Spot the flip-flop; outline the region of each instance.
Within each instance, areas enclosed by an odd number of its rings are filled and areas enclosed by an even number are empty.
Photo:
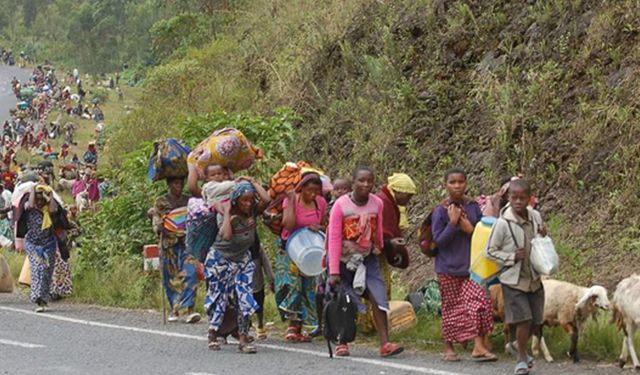
[[[461,360],[459,356],[455,353],[443,353],[442,356],[444,361],[449,362],[460,362]]]
[[[498,357],[494,354],[488,351],[484,353],[479,355],[472,355],[472,360],[475,362],[494,362],[498,360]]]
[[[518,362],[515,368],[514,373],[517,375],[527,375],[530,373],[527,362],[521,361],[519,362]]]
[[[519,354],[517,350],[513,344],[513,342],[508,342],[505,347],[506,349],[516,360],[519,359]],[[534,367],[534,358],[531,356],[527,354],[527,360],[528,368],[531,369]]]

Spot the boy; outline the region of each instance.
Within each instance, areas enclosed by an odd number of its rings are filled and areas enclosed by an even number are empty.
[[[503,289],[506,323],[515,326],[516,336],[516,343],[511,342],[507,343],[507,348],[513,355],[517,354],[517,363],[515,369],[515,374],[528,374],[533,365],[533,361],[526,351],[527,344],[532,332],[538,332],[543,321],[544,305],[544,291],[540,276],[535,271],[531,265],[529,258],[531,247],[531,241],[536,234],[547,235],[540,213],[532,208],[528,207],[531,195],[530,185],[523,179],[510,181],[509,192],[509,204],[501,210],[501,217],[497,220],[489,240],[488,251],[489,258],[505,266],[499,277]]]
[[[234,181],[229,181],[230,177],[230,172],[228,169],[217,164],[212,164],[207,167],[204,172],[205,181],[206,181],[202,188],[202,197],[207,205],[211,206],[216,202],[228,198],[229,193],[234,185]]]

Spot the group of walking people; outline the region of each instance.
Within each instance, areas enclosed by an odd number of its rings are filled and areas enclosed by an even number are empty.
[[[204,172],[205,183],[201,188],[190,178],[189,191],[195,195],[191,199],[183,193],[185,183],[182,178],[168,179],[169,193],[156,201],[154,225],[161,238],[165,290],[172,309],[172,321],[178,321],[179,310],[186,310],[186,322],[195,323],[202,318],[194,312],[199,263],[187,249],[188,233],[173,234],[166,222],[167,215],[182,207],[192,215],[213,215],[210,230],[215,236],[212,246],[206,249],[200,277],[206,280],[205,308],[209,325],[209,348],[218,351],[228,335],[237,336],[241,353],[256,353],[249,333],[252,315],[264,308],[264,288],[272,284],[276,305],[283,320],[289,324],[283,339],[293,343],[309,342],[320,333],[323,292],[328,288],[340,288],[354,298],[360,313],[369,311],[380,343],[380,356],[385,357],[403,352],[402,346],[390,341],[387,318],[391,286],[390,267],[408,268],[410,258],[403,232],[409,225],[405,209],[417,191],[414,181],[404,173],[393,173],[376,193],[376,175],[370,167],[357,167],[349,179],[336,179],[333,185],[325,183],[318,172],[311,171],[303,174],[297,186],[282,199],[282,229],[273,259],[273,272],[256,231],[257,221],[273,200],[262,184],[248,177],[233,178],[229,169],[211,164]],[[471,237],[483,213],[502,216],[513,227],[514,237],[505,235],[503,225],[499,225],[490,242],[489,253],[506,267],[500,279],[505,286],[507,321],[517,326],[513,350],[522,352],[532,326],[539,325],[545,296],[538,276],[527,262],[530,238],[545,230],[539,214],[529,206],[531,189],[523,179],[508,179],[498,193],[486,199],[482,205],[467,196],[467,174],[461,169],[450,169],[443,180],[449,196],[432,211],[433,240],[436,244],[435,267],[442,298],[442,332],[445,361],[460,361],[453,344],[473,341],[472,360],[480,362],[496,361],[498,356],[491,352],[488,337],[493,327],[492,305],[486,290],[469,278]],[[303,275],[285,250],[290,234],[302,228],[326,234],[326,273],[318,278]],[[350,356],[348,343],[342,341],[336,348],[336,356]],[[257,338],[266,339],[263,318],[259,315],[256,331]],[[524,352],[527,371],[532,364]],[[274,279],[264,282],[264,272]],[[255,288],[257,278],[261,286]]]

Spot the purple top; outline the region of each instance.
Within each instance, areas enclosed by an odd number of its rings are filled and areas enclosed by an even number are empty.
[[[435,261],[435,272],[456,276],[469,276],[471,243],[471,235],[464,233],[459,226],[452,226],[449,221],[446,205],[440,205],[435,208],[432,217],[432,227],[433,239],[437,245],[438,251]],[[463,208],[468,218],[473,226],[481,219],[482,214],[480,207],[477,202],[470,200],[463,204]]]

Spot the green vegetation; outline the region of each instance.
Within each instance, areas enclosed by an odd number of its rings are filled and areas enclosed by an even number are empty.
[[[154,239],[144,213],[163,188],[146,182],[144,170],[151,141],[164,136],[185,137],[192,146],[213,129],[229,125],[241,128],[267,152],[268,160],[249,172],[264,178],[285,160],[307,159],[337,176],[346,175],[357,162],[375,166],[380,183],[389,172],[404,171],[415,177],[421,191],[409,212],[413,227],[442,195],[441,172],[457,164],[470,171],[471,194],[494,192],[501,176],[522,173],[532,181],[562,259],[560,278],[583,284],[602,283],[612,290],[618,281],[635,270],[640,261],[640,161],[639,81],[635,78],[640,57],[640,14],[635,1],[602,2],[590,0],[528,2],[399,0],[386,2],[358,0],[296,1],[253,0],[233,1],[171,1],[158,3],[149,0],[114,2],[87,0],[76,2],[27,0],[20,2],[23,17],[0,16],[0,40],[66,64],[78,64],[90,72],[108,72],[127,62],[131,68],[127,73],[146,77],[129,115],[112,118],[107,111],[107,156],[111,169],[103,171],[116,182],[120,197],[102,204],[100,214],[82,219],[91,232],[77,258],[77,272],[111,272],[111,267],[139,264],[141,246]],[[619,347],[619,334],[604,320],[589,324],[581,342],[584,357],[610,359]],[[418,328],[401,337],[432,349],[438,340],[436,320],[422,316]],[[420,285],[430,273],[433,265],[417,255],[409,271],[394,277],[410,288]],[[138,281],[139,271],[124,274],[135,293],[110,298],[113,303],[134,306],[123,300],[145,294],[150,281]],[[568,343],[559,330],[551,330],[549,342],[559,359]],[[84,25],[82,34],[68,35],[72,23]],[[79,279],[108,283],[98,275]],[[119,272],[112,282],[123,282]],[[40,4],[35,16],[31,4]],[[122,27],[111,28],[115,18]],[[56,30],[42,30],[51,23]]]

